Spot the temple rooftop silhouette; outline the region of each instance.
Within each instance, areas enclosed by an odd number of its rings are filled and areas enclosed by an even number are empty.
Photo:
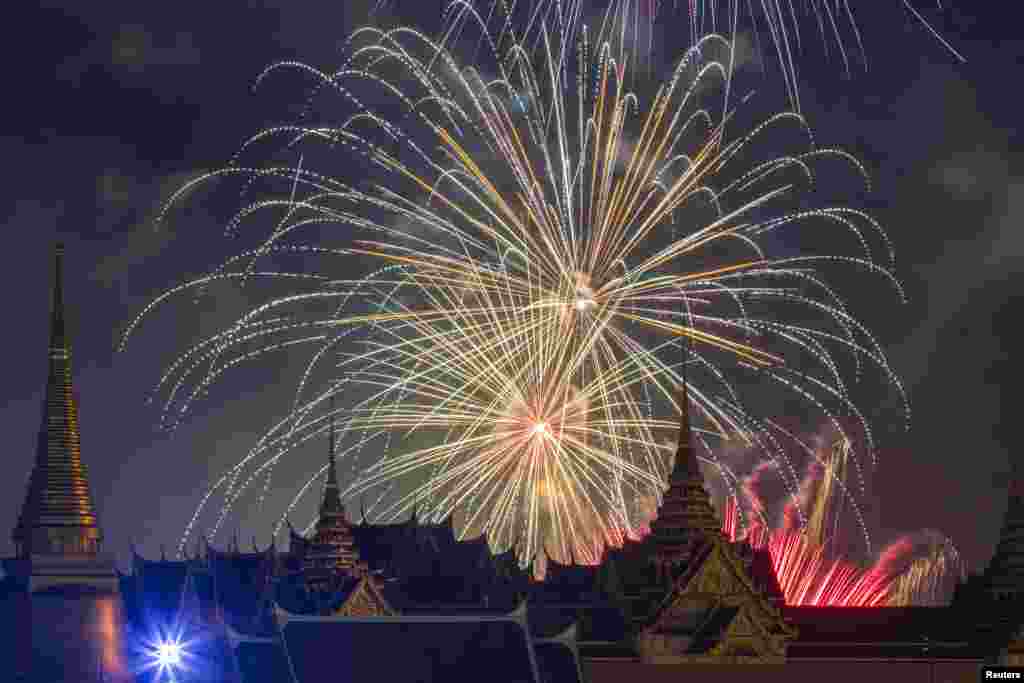
[[[483,540],[458,541],[451,522],[424,524],[415,514],[406,522],[377,526],[344,506],[337,475],[334,424],[328,431],[326,477],[317,520],[308,537],[289,527],[288,546],[242,547],[238,538],[217,549],[202,536],[179,557],[146,559],[133,550],[131,566],[121,573],[105,555],[80,437],[61,274],[64,249],[56,248],[48,374],[35,461],[19,518],[12,523],[17,556],[3,560],[6,575],[0,583],[3,656],[12,681],[161,681],[173,672],[176,681],[308,683],[329,680],[485,680],[495,683],[715,680],[828,680],[975,681],[983,664],[1024,665],[1024,479],[1015,471],[997,550],[988,568],[959,584],[949,607],[787,607],[767,553],[727,539],[708,493],[691,434],[689,398],[683,393],[678,449],[650,534],[608,551],[598,566],[564,565],[550,561],[543,582],[520,568],[513,550],[495,556]]]

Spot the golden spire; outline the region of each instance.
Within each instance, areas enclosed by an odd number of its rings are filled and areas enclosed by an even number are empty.
[[[81,459],[78,417],[72,382],[69,342],[65,322],[62,285],[63,244],[57,243],[55,251],[55,265],[49,358],[49,372],[35,462],[21,514],[13,535],[20,556],[27,557],[33,554],[96,555],[101,538],[88,483],[86,469]]]
[[[692,441],[689,399],[684,370],[682,378],[680,402],[681,419],[679,440],[674,465],[669,477],[668,487],[664,495],[656,516],[651,523],[651,533],[647,541],[652,544],[655,562],[662,568],[668,568],[687,561],[696,542],[721,534],[721,525],[705,487],[704,479]]]

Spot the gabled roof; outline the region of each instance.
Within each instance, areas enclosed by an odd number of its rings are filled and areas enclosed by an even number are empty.
[[[334,612],[340,608],[360,581],[356,577],[339,576],[326,590],[311,590],[301,573],[280,578],[275,585],[274,600],[287,612],[298,615],[316,615]]]
[[[788,658],[846,657],[863,657],[965,659],[977,659],[980,653],[993,654],[1007,642],[1001,634],[982,634],[976,632],[976,625],[971,616],[955,608],[943,607],[785,607],[782,612],[799,630],[799,638],[789,643]]]
[[[237,670],[241,677],[241,683],[289,683],[293,680],[290,667],[278,633],[274,633],[261,636],[253,636],[239,632],[226,624],[225,629],[228,643]]]
[[[376,578],[367,574],[358,579],[355,586],[351,589],[341,605],[332,611],[334,616],[344,617],[397,616],[397,612],[393,609],[385,597]]]
[[[533,646],[538,666],[539,680],[543,683],[583,683],[583,677],[577,644],[577,630],[574,624],[552,638],[533,640]]]
[[[965,616],[956,609],[945,607],[826,607],[785,606],[781,609],[784,617],[799,629],[799,636],[795,643],[847,642],[851,643],[924,642],[925,637],[932,642],[964,642],[972,624],[966,623]]]
[[[553,638],[571,627],[577,627],[579,640],[589,641],[616,642],[628,637],[628,623],[624,612],[619,605],[611,603],[597,603],[586,605],[547,605],[530,601],[528,605],[529,626],[533,638]]]
[[[761,657],[779,657],[785,653],[785,644],[797,634],[783,618],[779,610],[749,576],[745,561],[738,556],[730,543],[719,537],[709,537],[697,550],[689,567],[675,581],[672,588],[641,632],[638,643],[642,657],[657,661],[706,653],[714,655],[752,652]]]
[[[736,617],[739,611],[739,607],[720,607],[710,611],[694,633],[689,651],[693,653],[701,653],[706,652],[719,643],[730,625]]]
[[[510,615],[498,615],[347,618],[296,616],[277,610],[286,656],[294,671],[298,683],[318,683],[323,680],[444,681],[462,680],[495,683],[538,683],[539,675],[535,656],[525,623],[525,606]]]
[[[541,683],[582,683],[577,664],[577,660],[572,651],[567,646],[556,643],[535,643],[534,648],[536,653]]]

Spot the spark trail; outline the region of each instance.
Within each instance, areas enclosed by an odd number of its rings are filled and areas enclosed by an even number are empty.
[[[187,184],[168,201],[168,209],[204,182],[238,176],[258,198],[241,208],[227,226],[232,235],[273,216],[271,233],[206,276],[173,288],[146,307],[124,336],[177,294],[263,279],[282,289],[186,351],[169,365],[159,383],[167,424],[175,426],[226,372],[280,351],[311,353],[288,414],[207,492],[187,529],[183,545],[215,492],[223,501],[213,533],[260,480],[264,499],[277,463],[325,430],[326,395],[341,392],[339,456],[348,464],[351,495],[370,494],[370,514],[383,521],[422,505],[430,517],[456,516],[462,536],[486,532],[497,549],[518,542],[524,564],[547,546],[560,562],[571,544],[583,558],[644,524],[636,503],[666,473],[664,432],[675,419],[684,362],[695,423],[705,440],[734,440],[760,448],[790,471],[778,434],[741,395],[748,388],[799,399],[811,412],[834,423],[852,417],[874,461],[873,433],[852,399],[849,376],[860,380],[869,366],[902,392],[879,344],[828,279],[832,271],[875,277],[901,295],[886,234],[871,216],[851,206],[814,205],[815,168],[839,160],[866,178],[860,163],[841,150],[817,147],[802,116],[786,112],[742,124],[751,103],[730,96],[732,46],[721,36],[707,35],[654,87],[634,91],[608,37],[583,30],[575,44],[540,21],[529,34],[516,34],[514,23],[458,3],[451,30],[438,42],[409,27],[360,29],[348,40],[346,61],[331,73],[293,62],[272,65],[260,79],[292,70],[314,79],[318,96],[331,104],[326,114],[310,103],[303,121],[262,131],[246,142],[234,163]],[[589,462],[570,473],[533,454],[555,434],[575,434],[556,448]],[[278,141],[301,163],[248,164],[243,160]],[[484,462],[495,468],[491,491],[459,480]],[[469,26],[478,33],[472,61],[459,56]],[[324,468],[313,468],[284,514],[298,503]],[[512,453],[535,466],[529,476],[507,462]],[[265,266],[303,257],[297,271]],[[429,432],[439,441],[423,448],[411,436]],[[771,149],[795,138],[800,142],[780,156]],[[322,391],[322,373],[331,374],[333,387]],[[853,253],[834,252],[844,239]]]

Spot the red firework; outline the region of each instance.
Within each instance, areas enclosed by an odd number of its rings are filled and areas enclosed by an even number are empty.
[[[730,498],[725,509],[723,531],[733,543],[744,539],[755,551],[768,549],[772,565],[787,605],[802,606],[853,606],[868,607],[885,605],[894,589],[896,574],[882,569],[882,562],[869,570],[840,558],[830,557],[825,548],[809,539],[805,534],[790,527],[772,530],[758,523],[751,524],[745,534],[740,534],[738,510],[734,499]]]

